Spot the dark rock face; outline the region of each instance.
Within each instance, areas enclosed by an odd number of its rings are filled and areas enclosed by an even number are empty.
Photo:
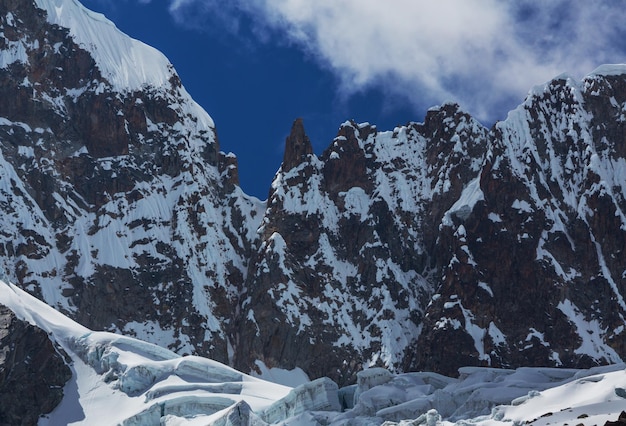
[[[605,426],[621,426],[626,425],[626,412],[622,411],[619,415],[617,420],[615,421],[609,421],[605,422]]]
[[[12,311],[0,304],[0,425],[35,425],[41,415],[51,412],[60,402],[63,397],[63,388],[72,375],[70,368],[66,364],[63,356],[58,353],[44,331],[16,318]]]
[[[259,360],[269,367],[302,368],[313,378],[327,375],[340,384],[353,383],[359,370],[375,364],[398,370],[427,369],[453,375],[463,364],[502,367],[533,365],[582,367],[618,361],[626,356],[625,248],[626,244],[626,71],[592,75],[579,82],[558,78],[536,91],[504,121],[489,130],[453,103],[430,109],[422,123],[412,123],[384,132],[369,124],[343,123],[331,145],[319,156],[314,154],[301,119],[296,120],[286,141],[284,161],[271,186],[266,204],[240,191],[236,157],[221,153],[212,120],[188,96],[170,65],[164,65],[165,81],[132,88],[119,87],[107,76],[89,43],[77,44],[67,29],[49,23],[44,12],[29,2],[0,0],[0,55],[4,58],[0,70],[0,262],[10,279],[90,328],[128,333],[182,352],[209,356],[249,372]]]
[[[290,134],[286,139],[284,156],[283,161],[283,166],[286,172],[287,171],[297,166],[309,155],[313,154],[312,146],[309,139],[304,130],[303,120],[299,118],[294,121]]]

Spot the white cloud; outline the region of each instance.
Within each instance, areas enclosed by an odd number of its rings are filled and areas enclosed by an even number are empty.
[[[187,9],[187,19],[191,10],[197,18],[200,11],[219,16],[236,33],[240,16],[245,15],[260,27],[267,28],[303,49],[338,76],[342,92],[347,95],[374,86],[381,86],[392,95],[405,97],[419,108],[449,100],[458,101],[478,117],[487,120],[504,117],[503,106],[510,107],[520,102],[530,88],[564,72],[580,77],[604,62],[626,62],[626,49],[622,27],[626,17],[626,8],[611,0],[553,0],[549,2],[530,0],[509,1],[497,0],[441,0],[437,2],[410,0],[243,0],[218,3],[214,0],[172,0],[170,10],[180,18]]]
[[[247,19],[251,9],[246,7],[247,3],[245,0],[235,0],[231,1],[215,0],[170,0],[169,10],[177,23],[186,27],[213,33],[216,34],[225,31],[229,34],[235,34],[239,33],[242,19]]]

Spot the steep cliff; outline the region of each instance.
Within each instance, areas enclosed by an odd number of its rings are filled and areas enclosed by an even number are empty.
[[[283,165],[274,179],[264,220],[260,232],[262,243],[248,275],[248,297],[243,306],[250,324],[244,327],[245,341],[252,342],[252,351],[243,351],[238,354],[262,360],[269,365],[301,366],[312,375],[329,375],[340,382],[354,380],[356,372],[369,365],[400,366],[405,352],[419,337],[426,308],[433,292],[432,275],[437,273],[431,254],[437,243],[437,225],[478,169],[486,144],[487,130],[455,105],[445,105],[429,112],[425,124],[416,123],[387,132],[380,132],[370,124],[344,123],[331,146],[319,157],[310,153],[299,157],[300,163],[288,169]],[[297,121],[285,147],[287,152],[293,151],[294,132],[300,132]]]
[[[626,172],[624,114],[626,106],[626,68],[605,66],[580,82],[563,76],[533,90],[522,106],[510,113],[506,121],[497,124],[490,133],[489,148],[476,181],[465,189],[460,199],[448,213],[441,227],[438,287],[424,324],[424,331],[411,356],[410,368],[429,368],[450,372],[463,364],[510,366],[523,365],[585,366],[619,361],[624,355],[624,301],[626,264],[623,254],[626,242],[625,198],[626,194]],[[456,342],[452,345],[442,345],[441,341]]]

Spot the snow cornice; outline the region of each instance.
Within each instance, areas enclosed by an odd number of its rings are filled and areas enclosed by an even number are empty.
[[[115,25],[103,15],[89,10],[76,0],[34,0],[36,6],[46,11],[48,16],[47,20],[51,23],[69,29],[71,36],[80,47],[90,52],[102,74],[111,84],[114,88],[120,91],[134,91],[150,86],[157,88],[170,85],[169,81],[175,73],[172,65],[162,53],[151,47],[122,33]]]

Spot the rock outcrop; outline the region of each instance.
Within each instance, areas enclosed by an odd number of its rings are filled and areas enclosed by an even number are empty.
[[[17,318],[7,307],[0,305],[0,425],[36,425],[40,416],[51,412],[61,401],[63,397],[63,388],[72,375],[71,370],[67,365],[61,349],[56,349],[44,331]]]
[[[312,146],[308,137],[305,132],[302,118],[299,118],[294,121],[290,134],[286,139],[282,167],[287,171],[297,166],[310,155],[313,154]]]

